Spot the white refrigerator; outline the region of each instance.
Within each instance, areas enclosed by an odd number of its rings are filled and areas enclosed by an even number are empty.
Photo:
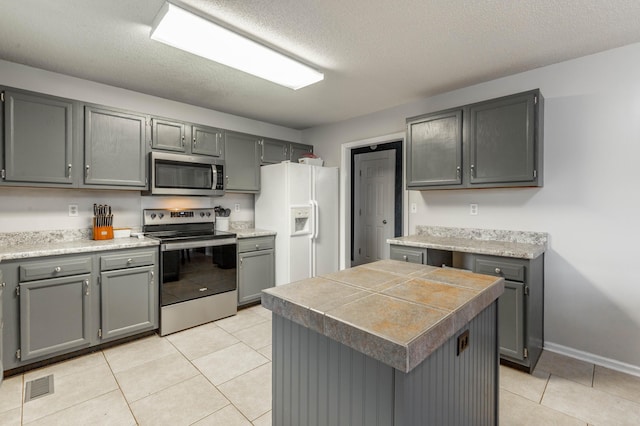
[[[261,192],[255,197],[255,228],[270,230],[277,232],[275,239],[276,286],[299,280],[337,271],[339,267],[339,185],[338,168],[314,166],[288,162],[261,166]]]

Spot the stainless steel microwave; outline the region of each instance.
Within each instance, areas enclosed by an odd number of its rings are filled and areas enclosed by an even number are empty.
[[[208,196],[224,196],[225,185],[224,172],[225,165],[224,160],[213,157],[161,152],[150,152],[149,157],[149,189],[144,194],[157,195],[185,195]]]

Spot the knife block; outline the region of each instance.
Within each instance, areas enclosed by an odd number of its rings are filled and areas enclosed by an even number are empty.
[[[94,226],[93,229],[93,239],[96,240],[105,240],[114,239],[113,228],[112,226]]]

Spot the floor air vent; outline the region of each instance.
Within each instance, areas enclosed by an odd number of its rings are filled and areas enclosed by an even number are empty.
[[[35,399],[54,393],[54,386],[53,375],[49,375],[44,377],[33,380],[26,383],[25,398],[24,402],[28,402]]]

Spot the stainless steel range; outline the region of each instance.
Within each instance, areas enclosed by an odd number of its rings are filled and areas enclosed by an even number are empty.
[[[160,306],[160,335],[165,335],[236,314],[237,310],[236,237],[234,233],[215,230],[215,209],[147,209],[143,211],[143,231],[146,236],[160,239]]]

